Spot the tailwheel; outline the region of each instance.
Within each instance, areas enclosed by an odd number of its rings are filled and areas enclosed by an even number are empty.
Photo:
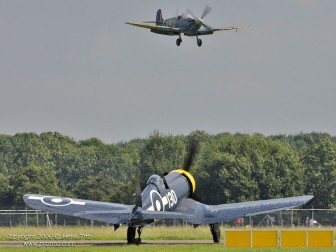
[[[219,243],[220,241],[220,231],[219,224],[210,224],[210,228],[213,238],[214,243]]]
[[[180,38],[179,37],[176,41],[176,45],[179,46],[180,46],[181,42],[182,44],[182,39]]]
[[[197,44],[200,48],[202,45],[202,40],[201,39],[197,39]]]

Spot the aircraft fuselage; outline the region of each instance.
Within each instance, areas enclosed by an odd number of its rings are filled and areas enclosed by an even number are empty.
[[[179,17],[170,18],[163,21],[163,26],[169,26],[167,27],[177,28],[184,32],[191,34],[195,34],[201,27],[201,22],[198,22],[197,24],[197,20],[194,20],[194,19],[182,16],[177,16]]]
[[[188,36],[194,36],[199,29],[201,28],[203,21],[200,19],[195,19],[187,17],[181,15],[179,16],[167,19],[162,21],[162,24],[159,24],[162,26],[179,29],[179,31],[166,31],[155,29],[151,29],[151,32],[160,34],[164,35],[168,35],[172,36],[179,35],[183,33]]]
[[[192,175],[182,170],[176,170],[171,172],[164,176],[156,175],[152,175],[149,179],[142,193],[142,209],[149,211],[172,211],[178,204],[182,200],[188,197],[192,194],[195,189],[193,183],[189,180],[193,180]]]

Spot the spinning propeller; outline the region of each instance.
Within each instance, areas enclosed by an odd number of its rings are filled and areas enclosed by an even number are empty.
[[[187,155],[186,155],[183,167],[183,171],[184,170],[188,172],[190,171],[191,167],[192,166],[196,155],[198,151],[198,147],[197,143],[193,142],[192,142],[189,147],[188,150]]]
[[[203,18],[207,16],[210,13],[211,9],[209,6],[205,6],[205,7],[201,16],[202,17],[196,17],[192,12],[190,9],[186,9],[188,10],[186,11],[189,17],[195,21],[195,24],[200,25],[204,27],[208,30],[209,30],[213,29],[208,25],[204,23]]]
[[[194,165],[195,158],[198,153],[199,149],[199,143],[196,141],[192,141],[189,146],[188,149],[187,154],[185,158],[184,164],[182,169],[186,171],[186,172],[190,172],[190,168],[191,170],[193,163]],[[198,200],[199,197],[193,192],[191,191],[190,197],[195,200]]]

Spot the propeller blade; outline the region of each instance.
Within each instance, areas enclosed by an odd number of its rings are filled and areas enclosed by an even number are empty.
[[[195,20],[196,20],[196,18],[188,14],[187,17],[192,19]]]
[[[213,30],[213,28],[212,27],[208,25],[203,23],[202,25],[208,30]]]
[[[186,11],[186,15],[187,13],[189,17],[193,19],[196,19],[195,16],[190,9],[187,9]]]
[[[142,199],[141,194],[140,177],[140,169],[137,167],[136,166],[134,170],[135,176],[135,182],[136,198],[136,206],[142,207]]]
[[[211,10],[211,7],[207,6],[205,6],[205,10],[204,8],[201,18],[202,19],[206,16],[208,15]]]
[[[198,149],[196,143],[192,143],[190,146],[186,157],[185,160],[183,167],[183,171],[184,170],[188,172],[190,171],[192,165],[196,154]]]

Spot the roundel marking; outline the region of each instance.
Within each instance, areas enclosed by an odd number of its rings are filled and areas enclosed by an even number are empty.
[[[66,206],[71,204],[72,202],[73,201],[69,198],[63,198],[48,196],[41,198],[41,202],[47,205],[52,206]]]
[[[53,202],[56,203],[61,203],[63,200],[60,198],[55,198],[50,200]]]
[[[160,211],[161,209],[161,204],[157,199],[156,201],[156,205],[157,211]]]
[[[154,211],[164,211],[164,206],[163,201],[161,196],[157,191],[153,190],[152,190],[150,194],[151,196],[151,200],[152,206],[154,209]]]

